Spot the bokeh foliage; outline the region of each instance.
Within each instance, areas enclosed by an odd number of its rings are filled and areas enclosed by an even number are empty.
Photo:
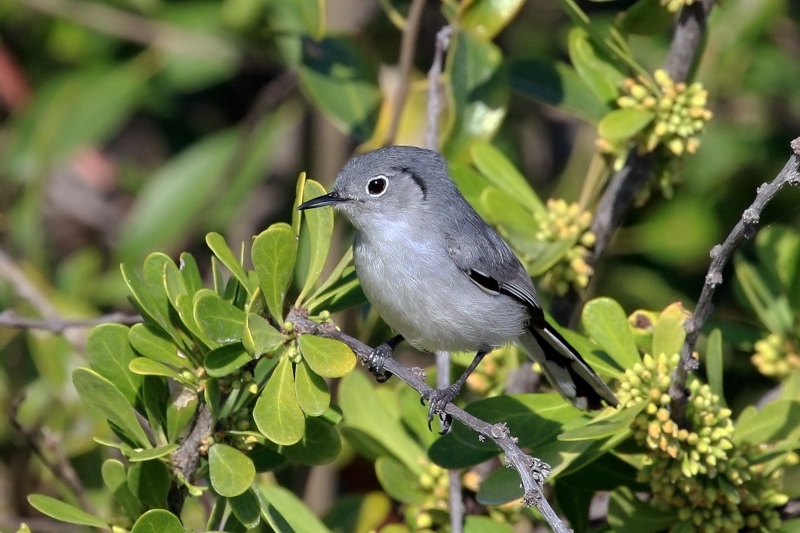
[[[332,211],[293,212],[298,203],[321,194],[351,151],[381,146],[394,113],[398,55],[409,2],[274,0],[68,2],[53,17],[44,4],[1,0],[1,51],[16,59],[0,75],[28,86],[16,100],[3,91],[0,179],[0,245],[48,305],[30,298],[7,274],[0,277],[0,307],[27,316],[87,318],[115,308],[142,314],[145,323],[52,333],[0,328],[0,406],[22,399],[15,417],[34,435],[55,434],[58,445],[44,452],[75,467],[93,511],[37,461],[18,461],[27,446],[4,418],[0,425],[3,461],[0,482],[20,498],[4,502],[0,529],[14,531],[32,507],[58,519],[83,526],[140,531],[333,531],[337,532],[443,530],[449,528],[448,468],[460,470],[466,499],[481,506],[481,516],[468,516],[465,531],[508,532],[539,520],[519,503],[519,478],[512,469],[480,470],[500,452],[460,425],[443,437],[428,431],[417,394],[401,384],[373,385],[343,343],[295,333],[286,315],[295,306],[375,345],[389,331],[367,307],[355,277],[347,232],[335,232]],[[563,331],[624,400],[622,409],[583,414],[553,393],[500,395],[525,357],[510,346],[488,356],[460,401],[485,421],[504,421],[532,454],[550,463],[556,507],[575,530],[660,531],[777,530],[785,501],[800,497],[798,472],[800,252],[796,190],[783,194],[761,217],[768,225],[738,257],[718,296],[718,312],[699,351],[701,370],[691,377],[690,428],[679,428],[670,420],[665,392],[684,336],[681,325],[701,285],[710,248],[731,228],[760,185],[779,169],[798,130],[797,6],[785,0],[728,0],[713,10],[701,60],[684,86],[659,73],[680,2],[612,2],[449,0],[426,5],[407,99],[395,143],[421,145],[427,122],[425,104],[434,33],[448,21],[454,28],[444,65],[439,144],[464,195],[512,246],[547,300],[572,291],[601,296],[585,304],[576,332]],[[599,194],[630,148],[654,152],[655,172],[627,225],[593,271],[588,262],[594,237],[588,229]],[[195,480],[180,477],[173,454],[206,408],[213,421]],[[312,467],[331,464],[341,483],[323,506],[300,488]],[[597,491],[610,492],[608,512],[590,520],[590,504]],[[170,510],[175,493],[189,494],[179,518]],[[751,405],[780,383],[780,392],[758,410]],[[119,36],[120,20],[133,30]]]

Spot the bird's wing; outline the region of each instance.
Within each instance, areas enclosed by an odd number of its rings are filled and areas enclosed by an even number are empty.
[[[446,237],[447,253],[459,269],[481,288],[489,292],[508,295],[524,303],[531,308],[533,320],[544,319],[534,287],[523,266],[502,238],[476,214],[474,219],[462,221],[468,226],[457,232],[447,232]]]

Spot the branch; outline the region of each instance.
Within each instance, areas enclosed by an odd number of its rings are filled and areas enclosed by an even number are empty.
[[[445,52],[449,47],[452,30],[452,26],[446,25],[437,32],[434,59],[428,74],[427,124],[425,140],[425,148],[438,151],[438,128],[439,118],[442,108],[440,100],[439,85],[440,78],[443,68],[443,57]]]
[[[36,329],[49,331],[53,333],[60,334],[68,329],[77,328],[89,328],[108,323],[131,325],[143,322],[142,316],[136,315],[129,315],[122,313],[112,313],[89,319],[77,319],[73,320],[56,317],[45,319],[38,319],[23,317],[19,316],[16,312],[10,309],[0,312],[0,327],[5,327],[17,329]]]
[[[485,438],[491,439],[505,454],[506,464],[516,469],[520,476],[525,493],[523,500],[526,506],[535,505],[556,533],[568,533],[568,529],[563,524],[545,498],[542,492],[542,485],[550,470],[549,465],[523,453],[516,443],[517,439],[512,436],[504,423],[492,424],[479,419],[451,403],[447,403],[444,412]],[[332,323],[317,323],[302,316],[298,310],[294,309],[289,314],[287,320],[293,323],[295,331],[299,334],[309,334],[337,340],[349,346],[363,364],[374,350],[365,344],[336,329]],[[419,369],[409,368],[388,357],[384,365],[384,369],[396,376],[421,394],[432,390],[424,381]]]
[[[713,309],[712,300],[715,290],[723,282],[722,271],[736,249],[745,241],[754,235],[762,210],[786,184],[800,187],[800,136],[790,143],[794,152],[775,179],[769,184],[765,183],[758,188],[755,200],[743,213],[742,217],[722,244],[711,249],[711,262],[699,300],[692,316],[684,322],[684,326],[687,336],[681,351],[679,364],[675,372],[669,394],[672,399],[672,418],[682,427],[685,422],[685,410],[688,399],[688,392],[685,388],[688,372],[697,368],[697,361],[691,356],[703,325]]]
[[[180,448],[172,453],[171,458],[174,472],[187,483],[193,483],[195,475],[200,459],[200,449],[203,442],[211,433],[213,422],[213,417],[207,403],[201,402],[194,420],[194,425],[191,431],[181,444]],[[187,486],[175,486],[170,492],[168,499],[168,505],[172,513],[180,516],[187,493]]]
[[[78,24],[106,34],[147,46],[152,46],[168,52],[194,56],[199,58],[221,62],[238,62],[241,56],[239,48],[229,40],[217,36],[190,31],[166,23],[154,21],[98,2],[75,0],[15,0],[21,5],[33,10],[69,20]]]
[[[399,62],[400,77],[396,92],[391,120],[383,145],[388,146],[393,144],[398,130],[401,117],[409,89],[410,79],[420,22],[426,0],[413,0],[403,30]]]

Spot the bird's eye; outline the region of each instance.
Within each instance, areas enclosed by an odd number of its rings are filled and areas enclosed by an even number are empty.
[[[387,177],[380,175],[370,180],[367,185],[366,189],[369,195],[374,197],[378,197],[382,195],[386,190],[388,184]]]

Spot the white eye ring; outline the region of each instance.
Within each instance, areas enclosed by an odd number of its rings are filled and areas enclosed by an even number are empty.
[[[378,175],[369,180],[367,184],[365,189],[367,193],[371,196],[375,198],[382,196],[388,188],[388,179],[383,175]]]

